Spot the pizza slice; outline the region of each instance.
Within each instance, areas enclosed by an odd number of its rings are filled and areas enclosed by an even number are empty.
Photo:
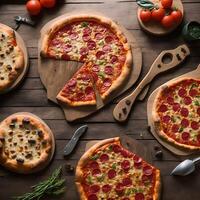
[[[76,183],[80,196],[80,200],[102,200],[100,199],[109,200],[119,199],[124,200],[158,200],[160,195],[160,171],[145,161],[137,155],[129,151],[122,146],[118,137],[104,140],[96,144],[89,149],[81,158],[78,163],[76,170]]]
[[[96,97],[94,87],[93,88],[94,83],[93,78],[89,70],[89,63],[86,64],[84,64],[74,75],[66,84],[57,96],[57,99],[61,102],[66,103],[71,106],[94,105],[96,104]]]

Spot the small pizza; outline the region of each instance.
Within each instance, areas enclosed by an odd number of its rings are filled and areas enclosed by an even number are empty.
[[[80,200],[113,200],[117,199],[122,200],[158,200],[160,192],[160,171],[145,161],[140,157],[124,148],[120,143],[120,139],[117,137],[104,140],[96,144],[92,147],[83,155],[78,163],[76,170],[76,183],[80,196]]]
[[[187,77],[188,78],[183,78],[172,82],[172,83],[168,84],[161,88],[156,97],[155,101],[153,105],[153,119],[156,130],[159,136],[165,140],[178,147],[181,147],[188,150],[200,150],[200,79],[196,79]]]
[[[0,24],[0,91],[2,91],[10,87],[13,83],[18,77],[21,73],[24,67],[24,56],[22,51],[17,43],[15,35],[15,33],[12,29]]]
[[[57,99],[61,101],[71,105],[72,106],[84,105],[84,104],[88,105],[89,104],[91,105],[96,104],[96,98],[95,91],[93,87],[93,80],[91,72],[88,69],[88,65],[84,65],[83,67],[78,70],[72,78],[67,83],[57,96]]]
[[[131,50],[126,38],[120,29],[120,27],[111,20],[105,17],[88,15],[80,15],[78,16],[69,16],[69,17],[54,23],[44,36],[41,49],[41,55],[45,57],[70,61],[84,62],[83,67],[89,63],[88,69],[92,75],[95,87],[101,98],[104,100],[110,95],[110,93],[120,86],[128,76],[131,69],[132,61],[132,57]],[[81,105],[74,100],[74,104],[67,96],[61,99],[59,94],[57,99],[70,105]],[[89,105],[94,103],[88,101],[87,103]],[[83,100],[82,106],[86,104]],[[67,83],[71,82],[71,78]],[[73,81],[74,77],[72,77]]]
[[[0,164],[9,169],[15,172],[22,173],[30,173],[36,171],[44,166],[46,162],[48,162],[52,154],[52,148],[53,150],[52,141],[52,135],[47,127],[47,125],[42,122],[37,118],[29,114],[15,114],[10,116],[1,122],[0,127]]]

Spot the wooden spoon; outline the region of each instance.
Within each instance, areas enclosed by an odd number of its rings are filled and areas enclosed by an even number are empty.
[[[168,70],[176,66],[182,62],[190,53],[190,51],[186,45],[181,45],[176,48],[177,49],[170,50],[166,50],[162,51],[153,63],[149,71],[144,78],[132,93],[123,99],[116,105],[114,109],[113,114],[114,117],[117,121],[122,122],[126,120],[130,112],[132,106],[135,100],[144,87],[151,82],[156,75],[160,73]],[[166,60],[171,60],[169,61],[166,64]]]

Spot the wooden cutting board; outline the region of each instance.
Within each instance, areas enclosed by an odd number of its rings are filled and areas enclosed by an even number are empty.
[[[128,136],[124,135],[123,138],[121,136],[120,139],[121,143],[123,147],[127,149],[141,157],[150,164],[152,164],[153,160],[152,159],[152,155],[150,149],[146,146],[145,146],[141,143],[134,139]],[[86,142],[85,151],[86,151],[95,144],[99,142],[99,140],[93,140],[95,141],[91,141],[87,143]]]
[[[47,90],[47,98],[52,101],[58,104],[56,97],[60,90],[78,69],[82,64],[77,62],[71,61],[56,60],[45,58],[40,57],[40,48],[44,33],[48,30],[52,23],[54,23],[59,20],[71,15],[70,13],[61,16],[47,23],[41,30],[41,36],[38,47],[39,45],[38,53],[39,51],[38,60],[38,69],[40,76],[42,82]],[[87,116],[97,111],[130,88],[135,83],[139,76],[142,68],[142,54],[141,50],[136,41],[133,35],[127,30],[123,26],[121,28],[126,36],[132,49],[133,59],[133,65],[132,70],[125,84],[123,85],[108,98],[106,102],[103,103],[102,101],[97,99],[97,106],[81,106],[79,107],[61,106],[63,110],[67,121],[73,121]],[[90,13],[88,14],[98,14],[96,13]],[[80,12],[81,14],[86,12]]]
[[[168,34],[174,30],[179,26],[181,22],[177,24],[170,28],[165,28],[158,22],[153,21],[153,20],[149,22],[143,23],[140,18],[139,16],[142,9],[139,6],[137,13],[137,15],[138,21],[140,25],[143,30],[154,35],[160,36]],[[182,15],[184,15],[184,10],[183,5],[181,0],[173,0],[172,8],[176,8],[182,12]],[[151,0],[153,3],[160,4],[159,1],[161,0]]]
[[[13,84],[7,89],[0,92],[0,94],[3,94],[8,92],[16,88],[23,80],[24,79],[27,72],[29,68],[29,63],[28,52],[25,44],[21,36],[15,31],[11,28],[6,25],[0,23],[1,26],[5,26],[5,27],[10,29],[14,31],[16,36],[17,43],[23,52],[24,56],[24,68],[22,72]]]
[[[16,113],[15,113],[7,117],[13,116],[11,117],[13,117],[21,115],[24,115],[29,116],[35,118],[43,124],[48,131],[52,139],[52,148],[51,155],[50,155],[48,160],[45,162],[39,167],[37,167],[29,172],[30,173],[26,173],[26,174],[30,174],[38,172],[42,170],[48,166],[53,158],[55,150],[55,140],[54,135],[49,127],[42,119],[35,115],[31,113],[27,112],[18,112]],[[17,173],[19,173],[18,171]]]
[[[157,139],[160,144],[161,144],[170,151],[175,154],[178,155],[184,156],[192,154],[197,152],[198,151],[194,151],[194,152],[181,149],[165,141],[161,138],[160,138],[155,130],[154,124],[153,122],[152,113],[153,103],[155,99],[155,98],[158,93],[160,89],[161,88],[166,84],[168,84],[180,78],[187,77],[196,78],[200,79],[200,64],[195,70],[188,73],[182,75],[174,79],[173,79],[162,85],[155,90],[153,92],[150,96],[148,100],[147,105],[148,124],[150,127],[151,132],[153,136]]]

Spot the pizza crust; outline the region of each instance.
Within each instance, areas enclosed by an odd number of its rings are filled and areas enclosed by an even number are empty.
[[[50,29],[44,33],[43,38],[41,45],[41,49],[40,54],[43,57],[48,57],[48,45],[54,33],[64,26],[71,23],[79,21],[86,21],[84,20],[93,21],[102,24],[109,27],[119,39],[120,42],[122,42],[123,46],[126,51],[126,59],[124,65],[122,66],[122,70],[120,76],[113,80],[111,87],[104,93],[100,95],[102,99],[103,100],[104,100],[114,91],[122,85],[129,75],[130,72],[132,68],[132,55],[131,48],[125,36],[118,25],[110,19],[102,16],[97,15],[81,14],[79,15],[71,15],[65,18],[58,21],[54,22]],[[59,93],[57,97],[58,100],[62,102],[66,103],[71,106],[90,105],[94,105],[97,103],[93,101],[85,102],[80,101],[78,102],[73,102],[65,98]],[[95,92],[99,93],[98,91]]]
[[[119,136],[114,138],[111,138],[103,140],[99,142],[94,145],[88,150],[83,154],[78,163],[76,168],[75,181],[80,197],[81,200],[87,200],[87,198],[84,191],[82,186],[81,183],[83,179],[83,174],[82,169],[90,159],[91,156],[98,150],[103,147],[105,148],[110,145],[112,144],[116,144],[122,147]],[[160,170],[156,169],[156,179],[154,189],[153,200],[159,200],[160,198],[161,180],[160,174]]]
[[[43,139],[46,143],[46,147],[41,150],[41,154],[39,159],[34,158],[30,161],[25,161],[27,162],[21,163],[17,162],[16,159],[12,159],[10,158],[5,154],[3,141],[2,144],[2,148],[0,148],[0,164],[6,168],[12,171],[19,173],[27,174],[36,171],[41,168],[42,168],[52,155],[53,147],[53,139],[47,127],[37,119],[29,115],[25,115],[19,114],[21,115],[10,116],[1,122],[0,127],[0,138],[6,138],[6,135],[8,135],[8,127],[12,122],[13,119],[16,118],[18,123],[19,122],[23,122],[21,121],[25,118],[28,118],[30,121],[30,126],[34,126],[37,130],[41,130],[43,134],[42,143]],[[24,139],[26,133],[24,131]],[[17,155],[17,151],[16,149],[16,153]]]
[[[185,77],[181,78],[178,78],[171,82],[162,86],[159,90],[155,98],[153,105],[152,111],[152,115],[153,125],[157,134],[165,141],[175,146],[185,150],[194,151],[199,151],[200,149],[200,147],[196,146],[189,145],[183,144],[182,144],[178,142],[172,138],[168,137],[160,128],[160,119],[157,112],[156,113],[158,103],[159,103],[160,96],[162,95],[163,90],[164,90],[168,87],[174,86],[175,85],[179,82],[185,80],[189,80],[191,79],[199,81],[199,79],[197,79],[190,77]]]
[[[4,55],[10,60],[13,59],[15,59],[15,63],[11,65],[12,69],[9,73],[7,78],[3,80],[0,80],[0,91],[6,90],[6,89],[10,87],[13,83],[19,76],[22,72],[24,68],[24,55],[22,50],[19,46],[18,43],[16,47],[15,45],[13,49],[15,57],[15,58],[10,57],[10,55]],[[0,24],[0,30],[7,35],[13,39],[17,42],[16,40],[15,31],[10,28],[6,26]],[[3,61],[2,59],[3,65],[8,65],[4,58]],[[2,74],[3,76],[5,75],[3,74]],[[10,66],[10,63],[9,64]]]

